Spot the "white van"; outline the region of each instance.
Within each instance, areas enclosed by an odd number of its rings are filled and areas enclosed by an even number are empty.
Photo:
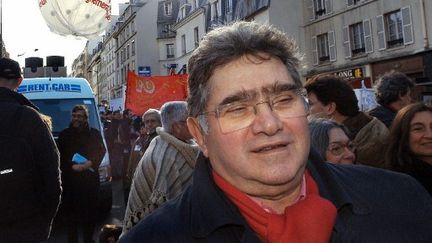
[[[52,118],[53,128],[52,134],[56,140],[60,132],[69,126],[71,119],[71,111],[74,106],[81,104],[87,106],[89,113],[89,125],[94,128],[100,131],[103,139],[104,137],[103,126],[100,119],[94,95],[91,88],[86,80],[82,78],[56,77],[49,78],[24,78],[17,91],[22,94],[38,107],[42,113],[46,114]],[[100,194],[99,198],[101,210],[106,213],[111,209],[112,199],[111,173],[108,152],[106,152],[99,168],[100,182]],[[106,148],[106,143],[104,138],[104,143]]]

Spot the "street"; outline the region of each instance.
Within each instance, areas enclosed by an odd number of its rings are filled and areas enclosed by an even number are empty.
[[[113,199],[111,212],[107,215],[103,216],[100,216],[94,234],[94,238],[97,243],[97,241],[99,232],[103,225],[108,224],[112,224],[121,225],[124,215],[125,209],[125,205],[124,201],[123,194],[122,180],[113,180],[112,186],[113,194]],[[48,239],[48,243],[62,243],[67,242],[67,234],[66,230],[64,226],[58,223],[56,223],[52,229],[50,238]]]

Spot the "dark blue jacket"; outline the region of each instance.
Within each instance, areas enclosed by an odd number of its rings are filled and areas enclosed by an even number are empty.
[[[350,242],[369,243],[384,242],[400,243],[412,242],[421,243],[432,242],[432,199],[424,189],[412,178],[408,176],[379,169],[359,165],[349,166],[334,165],[321,161],[316,154],[312,151],[308,165],[308,169],[319,187],[321,195],[331,201],[338,208],[338,214],[332,233],[331,242]],[[197,162],[193,185],[177,198],[155,211],[126,234],[119,242],[216,242],[220,243],[237,242],[260,242],[257,236],[247,224],[236,207],[215,184],[212,179],[209,161],[200,155]]]
[[[397,113],[384,106],[380,104],[378,104],[375,108],[369,111],[368,114],[375,117],[385,124],[389,129]]]

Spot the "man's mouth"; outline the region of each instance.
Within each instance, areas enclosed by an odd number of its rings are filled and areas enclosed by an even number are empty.
[[[257,149],[253,150],[253,152],[257,153],[270,151],[280,149],[285,149],[287,145],[288,144],[274,144],[276,145],[272,145],[261,147]]]

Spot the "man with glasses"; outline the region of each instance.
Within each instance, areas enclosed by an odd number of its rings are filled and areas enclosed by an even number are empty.
[[[214,29],[205,36],[189,60],[189,89],[188,106],[189,110],[188,127],[200,147],[201,152],[197,159],[192,185],[181,195],[154,212],[129,231],[119,242],[328,242],[427,242],[432,240],[431,224],[432,220],[432,200],[425,190],[410,177],[366,167],[341,166],[326,163],[311,149],[307,118],[308,108],[297,69],[300,63],[295,45],[280,31],[272,27],[251,22],[238,22],[231,25]]]

